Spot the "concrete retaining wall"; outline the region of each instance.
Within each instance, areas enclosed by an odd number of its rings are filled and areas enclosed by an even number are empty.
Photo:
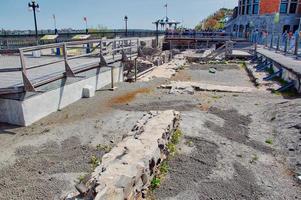
[[[111,67],[105,67],[105,69],[98,73],[88,78],[78,81],[74,83],[63,86],[56,89],[39,94],[21,101],[12,100],[8,99],[0,99],[0,122],[3,122],[16,125],[27,126],[50,114],[71,104],[77,101],[82,98],[83,87],[89,86],[96,90],[100,89],[107,85],[111,83]],[[119,82],[123,81],[123,67],[114,67],[114,81]]]

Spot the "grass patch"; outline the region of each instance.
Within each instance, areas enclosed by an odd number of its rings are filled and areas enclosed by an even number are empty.
[[[181,138],[183,134],[182,133],[178,128],[173,134],[171,139],[171,143],[175,144],[175,145],[179,143],[180,142],[180,138]]]
[[[247,66],[246,62],[242,62],[240,66],[241,66],[242,69],[246,69],[247,67]]]
[[[84,183],[88,180],[89,176],[89,174],[81,174],[81,175],[77,177],[77,179],[78,183],[82,183],[83,182]]]
[[[152,191],[159,187],[160,187],[162,181],[165,177],[165,176],[169,171],[170,168],[168,163],[168,159],[173,156],[176,154],[177,150],[176,145],[179,144],[181,138],[183,134],[181,131],[181,130],[178,129],[174,131],[171,137],[170,141],[167,145],[167,149],[169,153],[168,158],[167,160],[163,161],[160,166],[156,171],[156,175],[154,177],[151,181],[150,186],[150,194],[148,195],[152,195]]]
[[[186,141],[185,144],[190,147],[193,147],[194,145],[192,141]]]
[[[150,186],[152,190],[156,189],[157,188],[161,185],[161,179],[157,177],[154,177],[151,182],[151,186]]]
[[[98,151],[104,151],[106,153],[110,152],[112,148],[112,146],[108,145],[104,145],[98,144],[96,147]]]
[[[169,166],[167,161],[163,161],[160,167],[160,173],[163,174],[167,174],[169,170]]]
[[[268,139],[264,142],[271,145],[273,144],[273,143],[272,139]]]
[[[257,162],[259,158],[255,153],[252,157],[252,159],[250,161],[251,164],[256,163],[256,160]]]
[[[221,99],[223,97],[221,96],[215,95],[211,97],[214,99]]]
[[[98,158],[94,155],[92,155],[90,159],[90,163],[91,165],[93,170],[98,166],[101,164],[101,159]]]

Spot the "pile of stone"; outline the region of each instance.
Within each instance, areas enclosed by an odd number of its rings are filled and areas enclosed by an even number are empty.
[[[90,197],[97,200],[102,200],[115,199],[113,200],[135,199],[144,198],[157,168],[166,157],[168,153],[167,146],[172,134],[178,127],[180,116],[179,112],[170,110],[166,111],[152,111],[144,115],[122,141],[108,153],[103,156],[101,165],[96,168],[92,175],[92,177],[83,188],[85,188],[82,193],[66,199],[75,199],[80,196],[85,199]]]
[[[159,87],[166,89],[170,89],[169,93],[172,94],[194,94],[195,91],[207,91],[226,92],[245,93],[249,92],[253,92],[254,90],[253,88],[247,87],[234,86],[218,85],[205,83],[193,82],[184,82],[172,81],[170,84],[166,85],[162,85]]]
[[[266,81],[263,79],[269,75],[269,73],[265,71],[256,71],[256,67],[255,69],[256,64],[252,63],[248,63],[247,65],[246,63],[246,70],[248,74],[249,75],[251,80],[255,85],[255,86],[259,86],[261,89],[266,90],[276,90],[281,87],[281,84],[275,81]]]

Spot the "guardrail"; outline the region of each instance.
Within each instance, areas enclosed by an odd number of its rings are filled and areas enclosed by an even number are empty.
[[[120,38],[122,39],[92,40],[74,41],[72,42],[58,43],[43,45],[21,48],[19,50],[21,64],[21,68],[10,68],[0,69],[0,73],[21,72],[22,76],[23,84],[22,86],[7,88],[0,88],[0,94],[24,92],[22,91],[31,92],[36,92],[36,87],[46,84],[65,77],[75,77],[77,73],[83,72],[93,68],[105,66],[119,61],[124,62],[129,58],[138,56],[139,48],[139,38]],[[58,64],[63,62],[64,70],[58,74],[47,75],[45,78],[40,79],[37,81],[30,80],[28,76],[28,71],[39,68],[48,67],[55,64]],[[43,63],[30,65],[26,61],[26,54],[31,52],[31,55],[38,57],[41,56],[51,56],[57,59]],[[75,59],[83,58],[84,57],[89,57],[98,58],[97,62],[90,63],[83,66],[76,66],[71,68],[69,62]],[[77,50],[82,50],[72,55],[68,54],[68,49]],[[56,51],[60,51],[60,55],[58,57]],[[42,51],[48,50],[51,49],[50,53]]]
[[[28,34],[26,35],[0,35],[0,50],[4,51],[7,50],[16,50],[23,47],[33,46],[37,45],[37,42],[34,34]],[[101,39],[105,37],[108,38],[115,38],[119,37],[123,38],[128,37],[126,38],[141,37],[152,37],[157,35],[158,34],[163,36],[164,32],[146,31],[145,32],[141,31],[130,31],[126,32],[122,31],[97,31],[99,32],[94,32],[88,33],[90,36],[89,40],[90,39],[94,40],[95,39]],[[43,41],[39,40],[38,42],[40,45],[54,43],[68,42],[71,41],[73,36],[82,34],[86,34],[85,32],[76,32],[74,33],[59,33],[59,35],[57,39],[48,41],[43,40]],[[39,37],[40,38],[46,34],[40,34]],[[53,33],[46,33],[49,34],[55,34]]]
[[[276,51],[281,52],[288,55],[292,55],[296,57],[296,59],[300,58],[301,56],[301,40],[299,34],[296,34],[290,35],[287,33],[280,34],[278,33],[259,35],[258,33],[254,34],[254,33],[250,35],[248,39],[254,43],[258,44],[263,45],[267,48],[272,49]]]

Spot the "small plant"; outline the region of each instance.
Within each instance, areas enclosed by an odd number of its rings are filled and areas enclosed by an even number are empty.
[[[273,144],[273,141],[270,139],[268,139],[264,142],[271,145]]]
[[[106,153],[110,152],[112,148],[110,145],[104,145],[98,144],[96,147],[97,150],[100,151],[104,151]]]
[[[234,97],[238,97],[240,95],[236,94],[231,95]]]
[[[218,96],[216,95],[211,97],[214,99],[221,99],[222,97],[223,96]]]
[[[178,128],[173,134],[171,140],[172,143],[174,144],[178,144],[182,135],[182,133]]]
[[[161,182],[160,178],[156,177],[154,177],[151,182],[151,189],[153,190],[159,187],[161,183]]]
[[[168,161],[164,161],[164,163],[163,161],[160,167],[160,173],[163,174],[167,174],[169,170],[169,166],[167,162]]]
[[[168,152],[169,152],[171,156],[174,156],[176,152],[176,145],[171,142],[170,141],[167,145]]]
[[[86,175],[82,174],[76,179],[80,182],[79,183],[83,182],[86,177]]]
[[[192,141],[186,141],[185,144],[190,147],[193,147],[194,145]]]
[[[259,157],[255,154],[254,156],[253,154],[251,161],[250,162],[251,164],[256,163],[257,160],[258,162]]]
[[[94,169],[101,164],[101,160],[99,159],[94,155],[93,154],[90,160],[90,164],[91,163],[93,169]]]

